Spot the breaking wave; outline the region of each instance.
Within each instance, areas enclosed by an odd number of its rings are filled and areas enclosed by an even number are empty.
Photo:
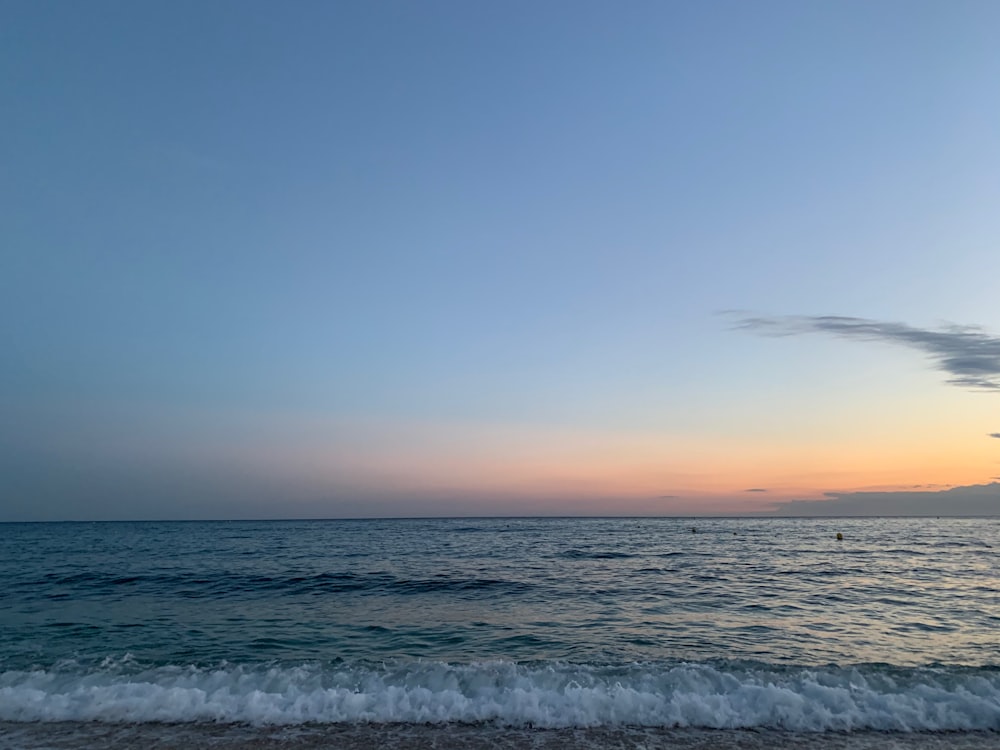
[[[70,662],[44,669],[0,672],[0,721],[201,722],[268,724],[337,723],[494,723],[501,726],[558,728],[629,726],[727,729],[760,728],[813,732],[862,730],[915,731],[1000,730],[1000,668],[900,668],[881,665],[811,669],[725,663],[643,663],[612,665],[584,665],[555,662],[524,664],[503,661],[465,664],[414,662],[387,664],[321,663],[143,667],[125,658],[89,668]]]

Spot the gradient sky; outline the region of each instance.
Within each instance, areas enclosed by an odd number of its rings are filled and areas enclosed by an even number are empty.
[[[854,499],[921,496],[922,509],[954,510],[955,488],[982,486],[987,510],[1000,508],[1000,368],[1000,2],[715,2],[50,2],[7,0],[0,8],[0,378],[0,519],[218,518],[532,514],[690,514],[781,510],[788,501]],[[845,316],[869,328],[832,328],[816,316]]]

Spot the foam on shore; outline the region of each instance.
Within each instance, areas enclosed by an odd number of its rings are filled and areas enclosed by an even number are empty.
[[[415,662],[390,665],[303,664],[295,665],[225,665],[212,669],[190,666],[136,667],[113,662],[91,670],[72,665],[0,673],[0,721],[194,722],[247,723],[259,725],[289,725],[309,723],[494,723],[502,726],[551,728],[628,726],[724,729],[777,729],[804,732],[870,730],[906,732],[1000,730],[1000,670],[961,668],[904,669],[877,665],[816,669],[710,664],[660,664],[596,665],[494,662],[459,665],[431,662]]]

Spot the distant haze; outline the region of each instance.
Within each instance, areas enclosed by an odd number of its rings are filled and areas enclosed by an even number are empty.
[[[987,484],[932,491],[924,490],[881,492],[829,493],[822,501],[793,501],[779,504],[775,514],[791,516],[950,516],[1000,516],[1000,482]]]

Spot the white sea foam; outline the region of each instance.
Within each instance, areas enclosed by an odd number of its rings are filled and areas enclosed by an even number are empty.
[[[303,665],[295,666],[227,666],[211,670],[192,667],[162,667],[146,670],[122,669],[120,665],[85,673],[63,667],[36,671],[8,671],[0,674],[0,721],[192,722],[201,721],[295,724],[307,722],[432,723],[455,722],[493,722],[507,726],[566,727],[622,726],[728,728],[775,728],[800,731],[889,730],[1000,730],[1000,673],[994,670],[904,670],[873,667],[783,670],[713,666],[706,664],[587,666],[556,663],[530,666],[502,662],[461,665],[421,662],[404,665],[377,667]]]

